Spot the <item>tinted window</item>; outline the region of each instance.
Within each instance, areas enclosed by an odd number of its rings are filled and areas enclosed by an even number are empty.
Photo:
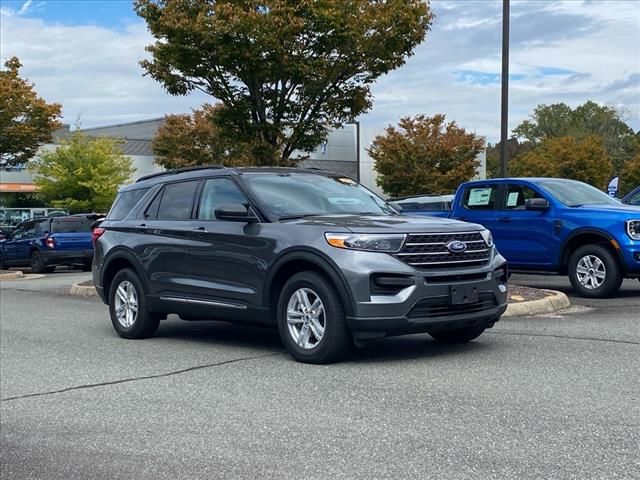
[[[38,234],[42,234],[46,233],[50,231],[49,220],[45,220],[45,221],[36,222],[35,229],[35,233]]]
[[[164,220],[186,220],[191,218],[194,195],[198,185],[199,181],[184,182],[169,184],[165,186],[159,208],[157,218]]]
[[[204,220],[215,220],[215,215],[214,210],[221,205],[228,204],[249,204],[246,198],[232,180],[225,178],[209,179],[205,184],[200,202],[198,213],[198,218]]]
[[[144,213],[144,219],[155,219],[157,216],[160,204],[162,197],[162,189],[155,196],[151,204],[147,208]]]
[[[473,210],[490,210],[494,209],[496,205],[495,202],[497,190],[497,186],[474,186],[472,187],[467,187],[464,194],[463,201],[463,206],[468,209]]]
[[[25,231],[23,237],[30,237],[34,235],[35,233],[35,222],[31,222],[24,225],[24,229]]]
[[[630,198],[629,203],[631,205],[639,205],[640,207],[640,191],[637,192],[637,193]]]
[[[118,220],[124,218],[135,206],[148,190],[148,188],[143,189],[131,190],[119,194],[115,202],[107,216],[108,219]]]
[[[505,192],[505,202],[504,200],[505,209],[510,210],[526,210],[526,201],[535,198],[544,198],[540,194],[527,186],[519,185],[509,185]]]
[[[59,217],[51,220],[51,233],[67,233],[90,232],[93,221],[83,217]]]

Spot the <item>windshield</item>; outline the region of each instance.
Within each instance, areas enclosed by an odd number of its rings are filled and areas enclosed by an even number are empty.
[[[304,173],[288,173],[286,174],[249,174],[245,177],[264,205],[280,218],[320,215],[345,214],[389,215],[398,214],[386,202],[376,195],[349,178],[337,176],[333,177]]]
[[[584,205],[596,205],[600,204],[611,205],[620,205],[619,201],[609,196],[596,188],[584,183],[570,180],[551,179],[538,182],[538,184],[551,194],[558,200],[569,207],[576,207]]]

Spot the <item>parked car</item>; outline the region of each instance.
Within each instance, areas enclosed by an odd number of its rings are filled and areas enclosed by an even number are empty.
[[[403,213],[411,215],[422,215],[442,217],[446,218],[449,216],[454,195],[430,195],[403,197],[389,200],[391,203],[400,207]]]
[[[490,233],[481,226],[451,220],[403,217],[380,198],[351,179],[332,173],[298,169],[209,167],[165,172],[143,178],[121,190],[107,218],[93,231],[96,238],[93,274],[96,289],[108,307],[114,329],[123,338],[141,338],[153,335],[161,319],[174,312],[186,320],[215,319],[277,326],[284,346],[296,360],[321,364],[339,359],[351,344],[389,335],[426,332],[439,341],[458,342],[471,341],[496,322],[506,308],[506,262],[494,247]]]
[[[640,186],[638,186],[624,197],[621,201],[625,204],[637,206],[640,206]]]
[[[625,205],[601,191],[581,182],[552,178],[511,178],[468,182],[458,187],[450,217],[483,225],[492,232],[498,249],[509,262],[510,271],[567,274],[576,292],[585,297],[601,298],[616,294],[624,278],[640,278],[640,207]]]
[[[0,268],[30,266],[33,272],[38,273],[52,272],[59,265],[80,265],[86,271],[91,270],[91,261],[93,256],[92,235],[90,229],[91,224],[96,220],[90,215],[73,215],[71,216],[48,217],[20,223],[8,238],[0,242]]]

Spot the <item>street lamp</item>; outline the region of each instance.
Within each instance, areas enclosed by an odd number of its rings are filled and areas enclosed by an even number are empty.
[[[500,142],[501,146],[500,153],[500,177],[505,178],[508,172],[508,104],[509,57],[509,22],[510,0],[503,0],[502,31],[502,77],[501,84],[502,88],[501,103],[501,138]]]

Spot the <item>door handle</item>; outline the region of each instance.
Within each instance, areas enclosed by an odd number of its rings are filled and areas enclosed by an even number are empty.
[[[141,232],[145,232],[147,229],[147,225],[143,223],[144,224],[141,224],[136,227],[135,228],[136,231]]]
[[[504,216],[499,218],[499,222],[504,223],[508,223],[512,221],[512,218],[508,216]]]
[[[203,234],[208,232],[206,228],[202,226],[200,227],[199,227],[192,229],[192,232],[196,233],[200,233]]]

